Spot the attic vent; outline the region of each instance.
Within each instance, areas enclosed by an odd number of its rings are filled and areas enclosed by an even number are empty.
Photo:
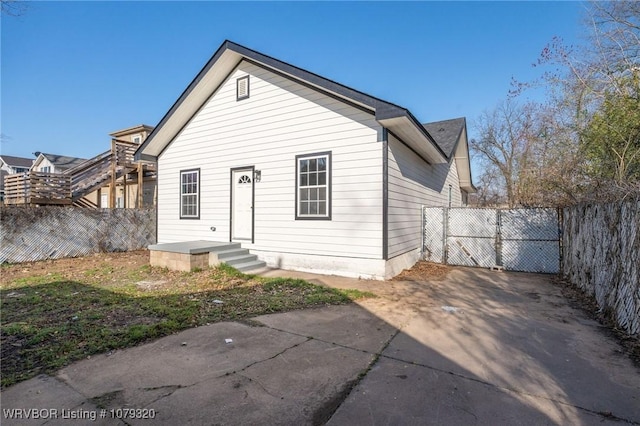
[[[249,75],[236,79],[237,85],[237,101],[249,98]]]

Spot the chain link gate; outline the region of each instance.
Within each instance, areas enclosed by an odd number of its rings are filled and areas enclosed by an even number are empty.
[[[558,210],[549,208],[514,209],[463,208],[427,207],[423,210],[423,259],[434,262],[455,265],[494,268],[498,267],[513,271],[558,273],[560,265],[560,235]]]

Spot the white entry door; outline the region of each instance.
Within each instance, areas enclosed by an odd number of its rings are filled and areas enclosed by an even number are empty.
[[[244,169],[236,169],[232,170],[231,177],[232,203],[231,212],[232,240],[253,240],[253,193],[254,189],[253,168],[246,168]]]

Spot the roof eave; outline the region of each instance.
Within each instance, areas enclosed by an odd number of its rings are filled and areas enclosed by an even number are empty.
[[[134,126],[128,128],[116,131],[109,134],[111,136],[115,138],[137,132],[147,131],[151,131],[153,130],[153,126],[145,125],[146,124],[142,124]]]
[[[136,151],[133,158],[137,161],[142,160],[155,161],[164,148],[179,132],[182,128],[204,103],[232,69],[239,63],[242,56],[230,49],[231,42],[225,41],[188,86]],[[212,67],[217,64],[217,72],[211,73]]]
[[[435,143],[424,127],[418,123],[409,111],[393,105],[388,104],[380,105],[376,110],[376,121],[389,130],[419,154],[431,164],[440,164],[447,163],[448,159],[446,156]]]
[[[198,74],[139,148],[134,155],[135,160],[141,160],[145,154],[148,161],[155,161],[165,147],[180,131],[185,123],[193,116],[238,64],[244,59],[255,62],[269,69],[273,69],[295,80],[301,80],[310,85],[323,90],[337,97],[347,100],[369,110],[374,111],[377,99],[317,75],[227,40],[221,46]]]
[[[408,110],[376,98],[310,72],[226,40],[219,48],[149,135],[136,151],[134,155],[135,160],[156,161],[160,154],[204,104],[236,66],[244,59],[250,60],[312,86],[367,109],[374,113],[378,122],[396,134],[432,164],[445,163],[450,159],[440,148],[428,132]]]
[[[477,192],[477,188],[474,185],[472,179],[470,159],[468,145],[466,126],[466,121],[459,135],[459,139],[456,143],[454,150],[454,159],[458,173],[458,178],[462,189],[469,193],[473,193]]]

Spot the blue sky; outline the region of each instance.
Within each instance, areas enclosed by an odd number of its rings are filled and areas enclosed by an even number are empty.
[[[585,4],[577,2],[307,2],[301,3],[279,2],[31,2],[22,17],[1,16],[1,154],[29,157],[36,151],[88,158],[109,149],[110,132],[139,124],[156,124],[225,39],[230,40],[367,93],[408,108],[423,122],[466,116],[473,137],[473,122],[482,112],[506,97],[512,76],[523,81],[534,77],[537,70],[531,66],[547,42],[556,35],[571,43],[579,41]]]

